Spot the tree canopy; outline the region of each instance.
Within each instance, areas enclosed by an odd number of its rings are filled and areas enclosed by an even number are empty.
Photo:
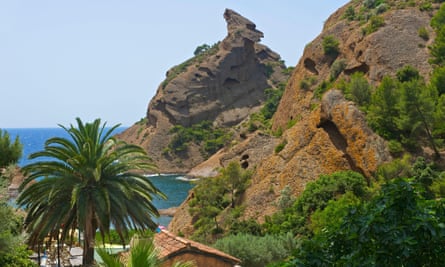
[[[144,170],[153,170],[154,166],[141,147],[134,145],[127,144],[114,138],[111,133],[120,125],[114,126],[107,130],[98,119],[91,123],[84,123],[78,118],[76,128],[72,125],[68,127],[61,126],[69,134],[69,138],[54,137],[46,141],[44,150],[31,154],[30,159],[38,158],[43,159],[24,166],[23,171],[28,175],[21,187],[21,192],[16,202],[27,210],[25,225],[26,229],[30,235],[29,239],[30,245],[39,244],[47,236],[53,239],[59,235],[63,243],[77,228],[84,233],[84,247],[83,264],[87,266],[93,262],[96,229],[100,232],[102,236],[107,235],[112,224],[122,238],[127,235],[129,228],[142,230],[157,227],[151,217],[160,215],[152,203],[153,196],[164,197],[162,193],[156,188],[144,174]]]
[[[0,128],[0,168],[5,167],[10,164],[14,164],[18,162],[18,161],[22,155],[22,152],[23,146],[20,141],[18,135],[15,139],[13,143],[11,139],[10,138],[10,134],[6,131],[2,131]]]

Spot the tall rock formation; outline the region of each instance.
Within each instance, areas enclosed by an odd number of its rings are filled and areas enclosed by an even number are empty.
[[[203,121],[211,121],[215,127],[229,128],[239,123],[252,113],[259,110],[265,99],[264,89],[276,87],[279,83],[287,80],[287,76],[283,74],[285,67],[279,55],[260,43],[263,33],[257,30],[254,23],[232,10],[227,9],[224,14],[227,25],[228,35],[224,40],[191,59],[169,70],[166,75],[166,79],[159,87],[155,96],[150,102],[146,116],[147,120],[133,126],[122,134],[119,138],[144,146],[158,166],[160,172],[186,172],[205,160],[197,145],[190,143],[186,151],[177,155],[162,153],[172,140],[172,136],[169,132],[172,127],[176,125],[188,127]]]

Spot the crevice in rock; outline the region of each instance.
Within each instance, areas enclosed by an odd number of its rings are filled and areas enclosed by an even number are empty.
[[[320,74],[319,73],[316,68],[316,64],[312,59],[308,58],[307,58],[305,59],[304,60],[304,66],[307,70],[316,75]]]
[[[246,169],[247,169],[249,165],[248,161],[243,161],[241,164],[241,168]]]
[[[357,72],[362,72],[360,73],[367,74],[369,71],[369,67],[366,63],[362,63],[362,64],[356,67],[348,69],[345,69],[344,72],[345,75],[351,75]]]
[[[230,67],[231,72],[232,71],[236,71],[240,69],[241,67],[241,65],[234,65]]]
[[[240,83],[241,82],[236,79],[230,78],[228,78],[224,81],[223,86],[227,87],[225,86],[229,86],[228,87],[232,86],[240,84]]]
[[[204,72],[210,77],[215,77],[215,76],[211,70],[209,68],[205,67],[199,67],[198,70]]]
[[[257,53],[257,57],[261,60],[265,60],[265,59],[269,58],[269,54],[266,52],[268,51],[262,50],[261,51]]]
[[[358,166],[356,164],[352,157],[348,154],[347,149],[348,146],[347,141],[340,132],[337,127],[333,122],[328,120],[323,120],[318,126],[318,127],[323,129],[328,135],[333,145],[339,150],[343,152],[343,156],[347,161],[350,166],[351,170],[361,173],[364,177],[366,177],[363,170]]]
[[[350,44],[349,47],[350,50],[353,51],[355,50],[356,44],[355,42],[354,42]]]

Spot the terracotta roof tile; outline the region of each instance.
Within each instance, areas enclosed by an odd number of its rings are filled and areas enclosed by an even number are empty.
[[[163,228],[160,232],[155,234],[154,239],[154,245],[159,249],[160,257],[166,257],[174,253],[178,252],[182,250],[198,250],[205,253],[211,254],[234,261],[239,263],[240,261],[239,259],[232,256],[216,249],[197,242],[176,236]]]

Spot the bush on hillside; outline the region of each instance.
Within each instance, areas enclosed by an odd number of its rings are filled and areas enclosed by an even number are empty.
[[[22,155],[22,151],[23,145],[21,144],[18,136],[16,137],[14,143],[10,138],[10,134],[6,131],[2,131],[0,128],[0,168],[3,168],[11,164],[16,164]]]

